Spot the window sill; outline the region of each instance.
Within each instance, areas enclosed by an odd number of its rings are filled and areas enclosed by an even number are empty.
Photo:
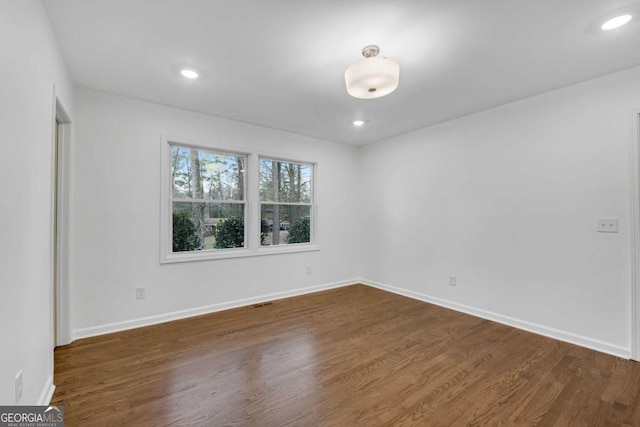
[[[173,253],[165,256],[159,261],[162,264],[199,261],[208,260],[227,259],[282,254],[298,253],[316,251],[321,249],[315,244],[310,244],[297,244],[277,246],[269,246],[261,247],[257,250],[253,251],[248,249],[235,249],[212,251],[196,252],[179,254]]]

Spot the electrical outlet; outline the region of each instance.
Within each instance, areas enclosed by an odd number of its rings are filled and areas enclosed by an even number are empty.
[[[449,281],[449,283],[448,281],[449,286],[456,286],[456,276],[454,275],[449,275],[448,277]]]
[[[14,383],[15,393],[15,404],[18,404],[22,396],[23,392],[23,390],[22,371],[20,371],[16,374]]]
[[[308,265],[306,268],[306,274],[310,274],[308,275],[312,274],[312,269],[311,265]]]
[[[136,288],[136,299],[142,299],[146,298],[146,287],[142,286]]]
[[[597,232],[601,232],[616,233],[618,232],[618,218],[597,218]]]

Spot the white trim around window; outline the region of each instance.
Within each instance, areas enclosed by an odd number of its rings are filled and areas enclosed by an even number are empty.
[[[317,163],[290,159],[268,153],[243,152],[204,143],[189,142],[182,138],[161,137],[161,166],[160,177],[161,181],[160,232],[160,263],[170,263],[220,259],[315,251],[320,249],[317,244],[317,218],[315,198]],[[244,204],[244,247],[240,248],[201,250],[178,252],[173,252],[173,202],[186,201],[194,201],[194,199],[179,197],[174,197],[172,169],[172,150],[173,146],[232,156],[237,156],[245,158],[244,184],[244,200],[218,200],[206,199],[207,202],[239,203]],[[275,245],[271,246],[260,246],[261,224],[261,212],[259,171],[261,158],[275,159],[279,161],[309,165],[311,166],[311,201],[300,205],[310,206],[311,224],[310,236],[312,240],[308,243]]]

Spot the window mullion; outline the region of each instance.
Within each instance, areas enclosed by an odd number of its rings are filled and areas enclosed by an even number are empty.
[[[302,206],[310,206],[314,205],[312,203],[296,202],[283,202],[265,201],[261,201],[260,204],[277,205],[283,205]]]
[[[248,165],[247,186],[246,194],[248,211],[247,216],[246,239],[247,247],[252,251],[256,251],[260,245],[260,214],[259,191],[259,157],[255,154],[250,154],[247,161]]]
[[[205,199],[183,198],[173,198],[172,196],[171,200],[172,202],[187,203],[208,203],[223,204],[227,203],[232,204],[245,204],[246,202],[245,200],[223,199]]]

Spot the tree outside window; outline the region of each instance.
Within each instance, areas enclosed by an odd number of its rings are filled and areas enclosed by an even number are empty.
[[[288,244],[311,243],[312,207],[312,187],[313,165],[309,164],[289,162],[272,159],[260,158],[260,214],[262,223],[266,222],[268,230],[261,244],[265,246]]]
[[[181,252],[237,248],[245,247],[244,237],[245,209],[245,173],[246,157],[187,147],[171,145],[172,191],[171,201],[173,222],[172,221],[173,252]]]

